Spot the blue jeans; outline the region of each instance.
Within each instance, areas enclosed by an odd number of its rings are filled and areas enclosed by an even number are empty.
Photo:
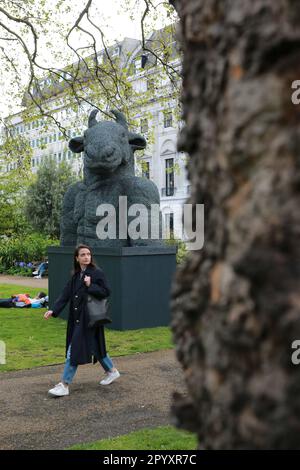
[[[72,366],[70,362],[71,354],[71,343],[70,345],[67,352],[67,357],[64,369],[62,376],[62,381],[65,383],[70,384],[72,381],[76,373],[78,366]],[[97,358],[102,366],[106,372],[110,371],[114,366],[109,356],[107,355],[103,358]]]
[[[47,269],[48,263],[45,262],[41,264],[38,269],[38,275],[40,275],[42,277],[44,273],[45,273]]]

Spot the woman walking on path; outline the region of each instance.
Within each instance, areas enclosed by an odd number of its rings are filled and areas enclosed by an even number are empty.
[[[88,327],[89,320],[87,308],[87,298],[88,294],[100,299],[108,297],[110,293],[103,271],[94,265],[91,249],[86,245],[80,245],[75,249],[74,256],[74,273],[64,289],[61,295],[56,301],[52,310],[48,310],[43,317],[48,320],[51,316],[56,317],[60,314],[70,300],[69,316],[67,328],[66,349],[66,361],[64,370],[62,376],[61,382],[48,392],[54,396],[64,396],[69,395],[69,385],[72,381],[77,369],[78,365],[92,362],[92,355],[94,358],[94,364],[98,360],[106,372],[106,377],[100,381],[100,385],[108,385],[121,376],[114,366],[106,351],[104,332],[103,325],[92,328]]]

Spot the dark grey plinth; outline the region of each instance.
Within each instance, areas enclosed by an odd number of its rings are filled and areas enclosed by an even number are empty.
[[[171,282],[176,268],[176,247],[121,247],[119,248],[99,248],[93,250],[93,255],[97,265],[104,270],[112,291],[111,298],[111,313],[113,322],[110,328],[118,330],[136,329],[149,327],[166,326],[170,324],[170,310],[169,306]],[[63,289],[71,274],[74,248],[69,247],[48,247],[49,265],[49,292],[50,308]],[[61,316],[67,319],[68,312],[67,307]]]

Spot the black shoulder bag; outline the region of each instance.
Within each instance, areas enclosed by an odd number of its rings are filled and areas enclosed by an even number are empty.
[[[87,306],[89,318],[89,322],[88,327],[91,328],[101,325],[107,324],[112,322],[111,318],[110,318],[108,313],[109,307],[109,303],[108,298],[101,299],[101,300],[94,297],[88,294],[87,299]]]

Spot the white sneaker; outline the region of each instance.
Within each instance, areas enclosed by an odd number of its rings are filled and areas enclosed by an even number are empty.
[[[108,385],[112,383],[112,382],[120,377],[120,373],[116,370],[116,371],[106,373],[106,377],[102,380],[100,382],[101,385]]]
[[[32,274],[34,275],[38,275],[38,271],[36,270],[35,272],[34,270]]]
[[[49,390],[48,393],[54,396],[65,396],[69,395],[69,387],[64,385],[63,383],[58,383],[60,384],[55,385],[55,387]]]
[[[33,277],[36,279],[41,279],[41,275],[37,275]]]

